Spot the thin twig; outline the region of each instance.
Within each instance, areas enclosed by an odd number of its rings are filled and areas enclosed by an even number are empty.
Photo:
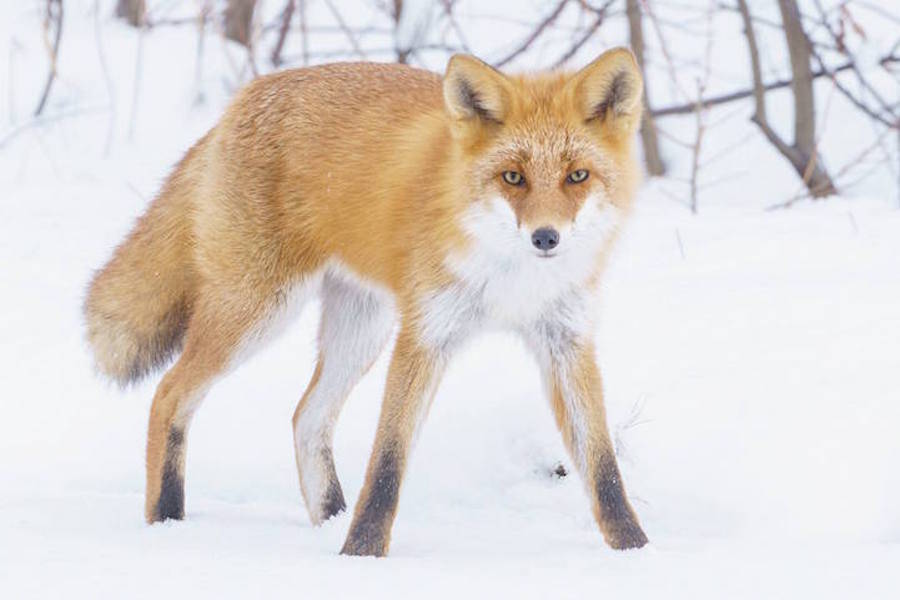
[[[15,88],[14,84],[15,80],[15,60],[16,54],[20,51],[21,47],[17,40],[13,37],[10,44],[8,58],[8,67],[7,71],[8,85],[8,95],[7,99],[8,105],[8,119],[11,126],[15,124],[16,120],[15,110],[16,106],[15,97]]]
[[[878,3],[859,0],[855,0],[854,4],[864,8],[877,14],[882,17],[887,19],[897,24],[900,24],[900,17],[896,14],[894,14],[878,5],[884,0]]]
[[[290,24],[295,10],[295,0],[288,0],[281,14],[280,21],[279,31],[277,40],[271,55],[271,62],[276,68],[282,65],[282,60],[281,54],[290,28]]]
[[[309,49],[308,38],[309,30],[306,18],[306,0],[299,0],[299,17],[301,38],[302,64],[305,66],[309,64]]]
[[[53,114],[44,114],[34,117],[30,120],[6,131],[0,139],[0,149],[3,148],[21,134],[33,128],[37,128],[64,120],[69,118],[108,111],[108,106],[91,107],[77,108]]]
[[[111,148],[113,133],[116,121],[116,106],[115,89],[109,71],[100,28],[100,0],[95,0],[94,7],[94,28],[95,40],[101,69],[109,100],[110,110],[110,116],[104,148],[104,156],[108,156]]]
[[[462,29],[455,17],[453,10],[454,0],[442,0],[441,3],[444,8],[445,15],[460,44],[461,47],[464,52],[471,53],[470,47]]]
[[[49,96],[50,91],[57,74],[57,67],[63,20],[63,7],[62,0],[47,0],[43,31],[45,43],[48,51],[50,63],[48,74],[45,85],[38,104],[34,112],[34,116],[40,116],[43,111]],[[49,33],[51,25],[55,25],[55,33],[52,44],[49,39]]]
[[[338,24],[350,43],[355,53],[362,59],[366,59],[366,55],[360,46],[353,32],[353,30],[348,27],[341,14],[331,0],[325,0],[325,4],[329,9]]]
[[[553,23],[559,16],[568,3],[568,0],[560,0],[557,4],[552,12],[540,22],[524,41],[514,50],[504,58],[494,62],[494,66],[498,68],[502,67],[516,58],[528,49],[537,40],[547,27]]]
[[[676,75],[679,71],[676,66],[665,37],[663,34],[661,25],[657,17],[648,0],[641,0],[641,4],[645,15],[649,18],[659,44],[660,51],[662,54],[668,67],[668,72],[673,86],[680,94],[682,98],[689,99],[690,95],[685,91]],[[697,101],[692,101],[687,104],[688,108],[683,112],[688,113],[696,110]],[[659,111],[654,111],[653,116],[658,116]]]
[[[323,60],[346,59],[349,55],[348,50],[330,50],[332,51],[311,52],[306,56],[306,60],[311,59]],[[463,48],[445,44],[423,44],[416,46],[415,51],[427,50],[445,52],[449,53],[460,52]],[[369,48],[366,50],[369,56],[383,56],[381,55],[395,56],[396,48],[384,46],[385,47]],[[305,59],[291,55],[286,55],[283,60],[283,64],[291,64]]]
[[[686,257],[682,238],[679,230],[676,226],[675,230],[676,238],[678,245],[679,250],[682,260],[686,260]]]
[[[754,89],[751,88],[717,96],[713,96],[702,100],[703,107],[707,108],[748,98],[754,96]],[[650,113],[655,117],[660,117],[673,115],[690,114],[696,109],[696,102],[682,104],[654,109]],[[812,72],[813,78],[833,75],[852,68],[852,64],[846,63],[834,68],[826,70],[822,69]],[[778,80],[762,86],[763,91],[770,91],[792,86],[793,79],[789,78]]]
[[[206,25],[209,15],[212,11],[210,0],[204,0],[200,7],[199,12],[195,20],[197,27],[197,43],[195,59],[195,81],[196,93],[194,103],[201,104],[205,102],[205,96],[203,86],[203,70],[205,50],[205,35]]]
[[[882,143],[883,138],[893,131],[885,128],[873,143],[863,149],[859,154],[849,161],[840,169],[834,175],[834,180],[837,181],[860,163]],[[789,208],[799,201],[804,199],[810,197],[810,190],[804,190],[786,201],[768,206],[767,211]]]
[[[567,62],[575,55],[603,24],[607,16],[606,9],[612,4],[614,0],[608,0],[603,6],[594,10],[596,14],[595,20],[588,28],[581,37],[577,39],[569,49],[554,63],[553,68],[558,68]]]
[[[848,57],[847,64],[856,77],[861,87],[869,93],[881,106],[882,112],[890,113],[891,119],[887,119],[865,104],[853,94],[831,73],[830,77],[837,89],[854,105],[870,117],[889,127],[900,127],[900,120],[889,105],[880,95],[874,87],[870,84],[857,67],[854,59],[844,45],[839,33],[832,28],[828,20],[826,11],[819,0],[813,0],[819,13],[820,25],[827,30],[836,44],[839,52]],[[822,70],[826,70],[825,62],[813,46],[810,51]]]
[[[698,209],[698,184],[701,159],[702,144],[706,130],[705,111],[701,103],[701,99],[710,79],[711,71],[711,57],[714,38],[713,33],[713,21],[715,9],[715,4],[711,2],[707,12],[706,29],[706,40],[704,56],[704,66],[702,78],[698,79],[697,86],[696,131],[695,139],[692,150],[692,163],[690,179],[690,204],[691,212],[696,214]]]
[[[140,87],[142,76],[142,64],[144,40],[145,29],[143,25],[138,26],[138,42],[135,61],[135,66],[130,115],[128,133],[128,139],[133,141],[139,104],[140,91]]]

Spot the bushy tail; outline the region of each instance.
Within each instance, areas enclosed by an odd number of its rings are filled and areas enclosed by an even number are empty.
[[[199,144],[183,159],[158,196],[105,266],[93,277],[84,306],[88,339],[99,370],[122,385],[134,382],[164,365],[169,358],[180,349],[191,313],[195,288],[192,252],[193,241],[190,214],[190,196],[194,192],[191,174],[198,167],[190,162],[198,150]]]

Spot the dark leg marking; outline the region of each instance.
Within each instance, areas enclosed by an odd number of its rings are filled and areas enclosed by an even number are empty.
[[[329,484],[322,502],[322,510],[323,520],[326,520],[342,512],[346,509],[346,504],[336,472],[334,464],[332,452],[330,448],[322,449],[322,459],[328,466],[329,476]]]
[[[161,481],[160,494],[156,509],[155,520],[160,521],[171,519],[181,520],[184,516],[184,482],[178,466],[184,446],[184,431],[173,426],[170,430],[167,442],[166,454]]]
[[[600,518],[604,525],[603,529],[609,545],[616,549],[640,548],[645,545],[648,541],[627,501],[619,470],[616,463],[614,455],[610,453],[601,457],[598,464],[595,482],[595,490],[600,509]]]
[[[390,529],[397,506],[402,468],[395,447],[388,446],[381,451],[375,471],[376,478],[372,489],[368,490],[368,495],[362,508],[358,510],[347,539],[340,554],[363,556],[385,556],[389,540]]]

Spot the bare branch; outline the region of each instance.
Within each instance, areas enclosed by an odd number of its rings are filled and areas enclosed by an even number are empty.
[[[558,18],[567,4],[569,0],[560,0],[552,12],[542,20],[527,38],[523,42],[520,46],[504,58],[494,63],[494,66],[498,68],[502,67],[510,62],[527,50],[538,38],[546,29],[550,25]]]
[[[660,154],[658,137],[654,120],[650,111],[648,82],[645,74],[644,41],[641,12],[638,0],[626,0],[626,12],[629,25],[630,39],[630,44],[645,80],[644,85],[644,111],[640,130],[645,166],[649,175],[654,176],[664,175],[666,169]]]
[[[196,87],[195,104],[202,104],[205,100],[205,96],[203,88],[203,72],[205,41],[205,30],[207,22],[212,11],[211,0],[203,0],[198,15],[194,18],[197,28],[197,42],[195,60],[195,85]]]
[[[885,129],[881,133],[871,144],[867,146],[857,155],[849,161],[835,173],[835,179],[839,180],[862,161],[877,148],[881,145],[886,136],[891,133],[891,129]],[[784,202],[769,206],[766,210],[775,210],[784,208],[788,208],[797,202],[811,196],[810,190],[805,191],[797,194],[791,198]]]
[[[281,55],[295,9],[296,0],[288,0],[281,14],[278,37],[271,55],[271,62],[277,69],[282,63],[282,59]]]
[[[307,54],[306,60],[313,58],[319,60],[325,60],[346,59],[348,56],[348,50],[327,50],[319,52],[311,52]],[[446,44],[435,43],[437,44],[422,44],[415,47],[415,51],[429,50],[449,53],[460,52],[462,48]],[[368,48],[366,51],[369,56],[395,56],[396,48],[392,46],[382,46],[384,47]],[[297,56],[289,55],[282,60],[284,64],[294,63],[298,61]],[[303,57],[299,57],[299,60],[303,60]]]
[[[873,98],[881,105],[881,112],[889,114],[890,118],[888,119],[869,107],[853,94],[831,74],[831,78],[836,88],[853,104],[860,110],[872,118],[889,127],[900,127],[900,120],[892,108],[862,74],[856,65],[855,61],[843,41],[843,35],[835,30],[828,21],[827,13],[819,0],[814,1],[820,17],[820,23],[830,34],[840,52],[849,59],[848,64],[860,85]],[[811,51],[822,70],[826,70],[825,63],[821,56],[813,47]],[[841,7],[845,15],[850,15],[845,7]]]
[[[256,4],[256,0],[228,0],[224,15],[225,35],[226,39],[234,41],[245,46],[249,46],[251,42],[251,33],[254,10]]]
[[[63,19],[63,5],[62,0],[47,0],[43,29],[45,42],[48,52],[50,64],[48,74],[44,88],[37,106],[34,112],[34,116],[40,116],[43,111],[49,96],[50,91],[57,74],[57,66],[59,49],[61,38]],[[55,31],[53,41],[50,42],[50,31],[53,27]]]
[[[118,0],[116,5],[115,16],[124,19],[130,25],[134,27],[140,27],[146,24],[146,4],[145,0]]]
[[[676,75],[678,71],[664,35],[663,34],[660,22],[647,0],[640,0],[644,12],[649,18],[659,44],[660,50],[666,62],[673,87],[677,90],[684,99],[689,99],[690,95],[685,91]],[[690,107],[686,112],[694,112],[696,101],[690,101],[688,105]],[[654,116],[659,116],[654,113]]]
[[[302,60],[304,66],[309,64],[309,30],[306,17],[306,0],[299,0],[299,15],[302,51]]]
[[[127,133],[129,141],[133,139],[135,130],[137,117],[140,94],[140,86],[142,78],[143,51],[145,32],[145,28],[143,25],[138,28],[138,42],[135,60],[134,79],[128,133]]]
[[[706,39],[703,75],[697,82],[697,108],[695,112],[696,124],[695,140],[692,149],[692,163],[690,179],[690,206],[692,213],[696,214],[698,209],[699,178],[701,163],[701,154],[706,127],[705,112],[700,101],[708,84],[711,73],[711,60],[713,41],[713,20],[715,9],[715,3],[711,2],[707,12]]]
[[[588,28],[573,44],[556,62],[552,67],[557,68],[563,65],[571,59],[595,33],[605,21],[607,14],[607,8],[612,5],[614,0],[608,0],[603,6],[592,10],[596,15],[594,22]]]
[[[702,100],[703,107],[707,108],[740,100],[754,96],[755,88],[750,88],[707,98]],[[655,109],[651,110],[653,117],[661,117],[673,115],[691,114],[695,109],[696,103],[686,103],[677,105]],[[793,80],[789,78],[777,80],[762,86],[763,91],[768,91],[790,87]],[[851,68],[851,64],[844,64],[828,71],[821,70],[812,72],[814,78],[832,75]]]
[[[115,90],[109,70],[107,62],[100,29],[100,0],[95,0],[94,7],[94,28],[95,40],[101,69],[109,100],[110,112],[106,138],[104,149],[104,156],[109,156],[116,119],[116,107]]]
[[[453,13],[454,0],[442,0],[441,3],[444,7],[445,15],[459,42],[463,51],[470,53],[471,51],[465,35],[461,27],[455,17]]]
[[[95,114],[108,111],[108,106],[96,106],[94,107],[86,107],[63,111],[55,114],[44,114],[37,116],[26,122],[7,130],[0,138],[0,149],[2,149],[21,134],[33,128],[37,128],[71,118],[78,117],[90,114]]]
[[[348,27],[341,14],[331,0],[325,0],[325,4],[329,9],[342,31],[344,32],[354,51],[360,58],[365,59],[366,55],[360,46],[352,29]]]
[[[412,53],[414,44],[412,44],[408,47],[404,48],[400,46],[399,32],[401,21],[403,17],[404,5],[403,0],[393,0],[391,5],[390,16],[394,24],[394,29],[393,34],[395,46],[395,59],[397,63],[404,64],[408,63],[409,55]]]
[[[792,165],[802,179],[813,197],[821,197],[835,193],[834,185],[828,175],[819,163],[812,110],[812,105],[802,103],[808,100],[806,86],[811,88],[812,76],[804,76],[802,65],[796,64],[801,62],[802,51],[796,49],[797,45],[806,43],[805,32],[796,33],[797,23],[788,23],[798,15],[794,12],[796,6],[783,6],[782,11],[786,34],[790,36],[802,35],[802,40],[791,38],[788,43],[792,58],[792,67],[797,67],[793,74],[796,80],[799,72],[800,81],[792,81],[792,87],[795,92],[795,131],[796,139],[794,144],[789,144],[780,137],[769,124],[766,114],[765,91],[762,80],[758,46],[753,27],[753,23],[746,0],[738,0],[738,5],[742,18],[750,56],[753,81],[753,92],[756,108],[752,119],[770,142]],[[779,0],[779,4],[792,4],[791,0]]]

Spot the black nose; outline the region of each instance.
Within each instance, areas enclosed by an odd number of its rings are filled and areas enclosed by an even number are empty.
[[[535,247],[540,250],[550,250],[556,247],[559,242],[559,235],[558,231],[550,227],[543,227],[534,231],[532,235],[532,242]]]

